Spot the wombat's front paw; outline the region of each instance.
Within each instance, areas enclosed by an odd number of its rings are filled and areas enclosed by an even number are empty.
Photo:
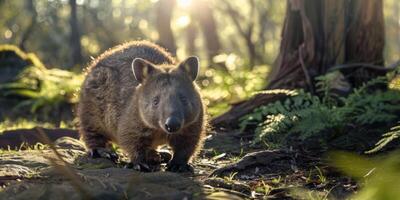
[[[149,149],[145,151],[145,156],[142,158],[145,164],[146,163],[149,165],[157,165],[161,164],[162,158],[160,154],[155,150],[151,149]]]
[[[137,171],[144,172],[152,172],[159,171],[160,169],[160,165],[150,165],[142,162],[138,162],[134,163],[131,162],[126,165],[125,164],[125,168],[133,169]]]
[[[189,172],[193,173],[194,171],[194,167],[187,163],[183,164],[180,164],[171,162],[169,163],[168,163],[166,167],[166,171],[177,172]]]
[[[89,157],[96,159],[94,158],[105,158],[110,160],[114,162],[117,162],[119,158],[118,154],[110,150],[103,148],[97,148],[95,149],[88,150],[90,151],[88,153]]]

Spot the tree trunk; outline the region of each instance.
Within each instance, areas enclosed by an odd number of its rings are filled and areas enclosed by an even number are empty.
[[[354,10],[349,14],[353,14],[349,19],[349,33],[346,39],[346,63],[365,63],[379,65],[384,65],[384,61],[383,52],[385,39],[383,9],[383,4],[382,0],[353,0],[350,7]],[[384,75],[383,71],[376,71],[366,70],[362,68],[353,68],[355,69],[345,70],[345,74],[350,74],[349,79],[354,86],[358,86],[374,77],[377,75]]]
[[[158,33],[159,37],[158,39],[158,43],[165,48],[171,53],[176,56],[176,50],[177,50],[173,33],[171,27],[171,23],[172,15],[175,4],[175,0],[160,0],[157,2],[156,9],[156,14],[157,12],[156,21],[156,26]]]
[[[70,9],[70,29],[71,27],[70,34],[70,42],[72,53],[72,64],[75,65],[82,63],[81,45],[80,41],[81,39],[81,35],[80,35],[78,22],[77,15],[77,7],[76,0],[69,0]]]
[[[189,25],[186,28],[186,51],[187,51],[189,55],[194,55],[196,52],[196,47],[195,42],[197,34],[196,29],[196,25],[192,20]]]
[[[340,71],[345,75],[346,81],[351,87],[357,87],[364,82],[382,74],[384,71],[363,67],[367,65],[383,65],[384,29],[382,0],[350,0],[346,1],[326,0],[288,0],[286,16],[283,27],[280,51],[269,78],[269,83],[266,89],[288,89],[303,88],[314,93],[314,78],[327,72],[336,65],[343,65],[352,64],[346,69]],[[238,119],[261,105],[269,103],[275,99],[266,94],[259,94],[248,100],[235,105],[226,113],[214,119],[213,123],[217,125],[226,124],[232,125],[237,123]]]

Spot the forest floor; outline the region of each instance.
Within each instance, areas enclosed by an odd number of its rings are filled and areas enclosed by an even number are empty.
[[[333,197],[339,199],[343,199],[356,191],[357,185],[353,180],[340,174],[328,164],[323,154],[310,152],[301,152],[288,149],[267,150],[250,145],[250,136],[236,131],[226,131],[210,134],[200,155],[194,163],[195,173],[181,173],[181,174],[166,172],[141,173],[130,169],[126,169],[121,165],[103,158],[93,159],[87,157],[83,144],[78,140],[68,137],[62,137],[54,142],[55,148],[40,145],[24,150],[0,150],[0,199],[83,199],[155,199],[281,199],[324,199]],[[59,155],[54,154],[56,148]]]

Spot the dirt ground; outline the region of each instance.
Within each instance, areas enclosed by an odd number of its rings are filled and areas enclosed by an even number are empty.
[[[114,163],[104,158],[94,159],[87,158],[83,145],[79,140],[69,137],[63,137],[56,140],[55,144],[59,156],[55,155],[53,149],[39,145],[23,150],[0,150],[0,199],[304,199],[315,198],[319,199],[330,198],[342,199],[355,192],[357,188],[356,183],[349,178],[343,176],[327,165],[324,157],[320,154],[283,149],[269,150],[251,145],[247,136],[234,131],[223,131],[209,135],[200,156],[194,162],[195,172],[180,174],[161,171],[152,173],[143,173],[124,168],[122,163]]]

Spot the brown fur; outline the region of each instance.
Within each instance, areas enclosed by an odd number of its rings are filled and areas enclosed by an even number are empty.
[[[200,150],[205,134],[205,122],[204,107],[196,84],[178,68],[174,59],[171,55],[158,46],[149,42],[135,41],[118,46],[107,51],[94,60],[88,69],[86,78],[81,89],[81,93],[78,112],[78,116],[80,120],[80,133],[88,149],[104,148],[110,142],[115,142],[125,151],[133,163],[138,162],[143,162],[147,163],[158,162],[159,156],[156,150],[161,145],[168,144],[172,149],[174,153],[172,161],[180,163],[187,163]],[[132,62],[136,58],[141,58],[155,65],[158,72],[156,75],[147,77],[145,81],[141,84],[136,80],[131,68]],[[185,123],[177,133],[167,134],[160,124],[169,113],[177,109],[184,118]],[[163,97],[175,92],[183,91],[189,102],[185,105],[176,101],[176,99],[168,100]],[[159,93],[161,97],[159,107],[154,111],[147,111],[150,95]]]

